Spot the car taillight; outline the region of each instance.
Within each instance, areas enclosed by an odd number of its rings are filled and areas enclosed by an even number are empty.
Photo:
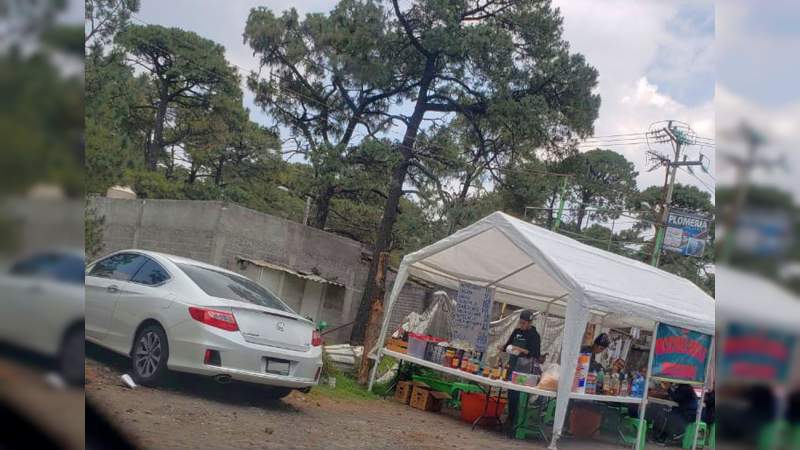
[[[322,339],[321,334],[318,330],[314,330],[312,333],[312,346],[320,346],[322,343]]]
[[[210,309],[197,307],[189,307],[189,312],[192,318],[202,323],[228,331],[239,331],[238,325],[232,313]]]

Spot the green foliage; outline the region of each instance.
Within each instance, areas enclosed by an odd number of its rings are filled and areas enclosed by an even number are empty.
[[[79,77],[63,77],[53,63],[50,53],[43,52],[25,55],[13,48],[0,56],[0,96],[3,100],[0,104],[0,134],[3,138],[3,150],[0,154],[0,165],[3,169],[3,175],[0,179],[0,193],[22,193],[35,183],[50,183],[62,186],[68,195],[77,197],[83,194],[83,179],[82,175],[83,147],[82,135],[84,110],[83,82]]]
[[[140,0],[85,0],[85,20],[88,27],[86,31],[85,40],[87,44],[94,46],[101,46],[109,42],[117,31],[126,26],[130,18],[131,13],[138,12],[140,5]]]
[[[610,212],[624,209],[627,199],[636,193],[636,178],[639,174],[635,171],[633,163],[629,162],[623,155],[610,150],[596,149],[570,157],[563,164],[567,171],[575,175],[570,181],[572,194],[577,205],[578,211],[576,219],[576,228],[580,230],[586,217],[592,220],[606,220],[619,217],[618,213]],[[587,213],[588,208],[594,208]]]

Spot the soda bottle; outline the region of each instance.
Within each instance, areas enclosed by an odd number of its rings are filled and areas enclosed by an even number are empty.
[[[600,369],[597,373],[597,376],[595,388],[595,393],[601,395],[603,394],[604,390],[604,371]]]

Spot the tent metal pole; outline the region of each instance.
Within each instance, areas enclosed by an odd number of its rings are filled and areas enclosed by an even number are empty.
[[[536,262],[530,262],[530,263],[523,266],[517,269],[486,285],[485,287],[490,287],[495,285],[501,281],[502,281],[536,264],[534,263]]]
[[[400,293],[408,278],[408,271],[407,267],[401,263],[401,267],[396,276],[388,301],[388,305],[384,312],[383,322],[379,336],[376,342],[376,359],[370,374],[368,386],[368,392],[371,392],[374,383],[378,368],[383,352],[382,353],[385,338],[387,331],[393,308]],[[369,354],[366,345],[362,352],[362,358],[368,358]]]
[[[637,435],[635,447],[636,450],[641,450],[641,439],[642,433],[646,433],[646,428],[643,429],[643,424],[645,419],[645,415],[648,399],[650,380],[653,369],[653,365],[656,342],[657,332],[660,323],[656,321],[653,331],[650,352],[648,358],[647,372],[645,378],[645,383],[642,400],[639,407],[639,420],[637,426]]]
[[[713,361],[715,345],[715,336],[712,336],[706,367],[704,380],[696,416],[694,434],[693,439],[692,450],[696,450],[697,442],[699,431],[699,424],[701,420],[704,407],[704,402],[707,389],[709,376]]]

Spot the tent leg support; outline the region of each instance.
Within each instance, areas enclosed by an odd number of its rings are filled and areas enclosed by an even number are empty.
[[[380,348],[376,353],[376,358],[370,372],[368,387],[367,391],[371,393],[373,386],[376,377],[377,371],[378,366],[382,358],[382,352]],[[367,352],[364,352],[362,357],[368,358]],[[398,374],[399,372],[399,366],[398,368]]]
[[[557,450],[557,442],[560,437],[560,433],[554,433],[552,437],[551,441],[547,448],[549,449],[547,450]]]

